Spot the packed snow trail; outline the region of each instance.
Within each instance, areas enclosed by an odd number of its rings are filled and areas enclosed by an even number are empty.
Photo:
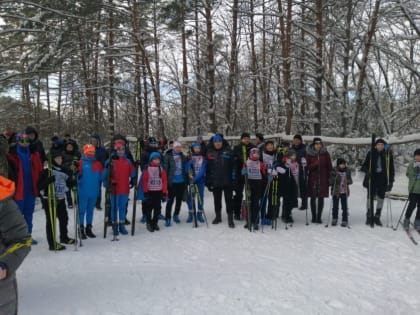
[[[349,196],[350,229],[338,226],[325,228],[323,224],[311,224],[305,227],[305,211],[293,210],[295,224],[286,231],[280,220],[276,231],[267,226],[261,231],[251,233],[243,227],[245,221],[235,221],[236,229],[228,229],[225,213],[222,224],[206,226],[202,224],[196,229],[186,223],[187,207],[184,203],[181,212],[182,223],[168,228],[160,221],[161,232],[149,233],[144,225],[137,224],[135,237],[121,235],[119,243],[101,238],[103,212],[95,211],[94,227],[99,238],[86,240],[77,253],[70,245],[65,252],[49,252],[45,237],[45,220],[43,211],[37,210],[34,217],[34,236],[41,243],[33,248],[18,273],[20,296],[19,315],[73,315],[204,314],[367,314],[420,314],[420,301],[418,297],[420,249],[412,244],[401,228],[397,231],[385,227],[373,229],[365,225],[366,192],[361,187],[361,182],[357,178]],[[206,191],[205,208],[209,221],[214,218],[212,196]],[[400,213],[405,201],[392,200],[392,207],[395,221]],[[398,178],[394,190],[404,193],[407,186],[404,178]],[[326,199],[323,217],[326,222],[330,200]],[[73,212],[69,209],[69,231],[73,231],[72,224]],[[414,237],[420,240],[420,235],[415,232]]]

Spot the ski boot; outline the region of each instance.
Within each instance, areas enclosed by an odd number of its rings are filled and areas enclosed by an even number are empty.
[[[188,217],[186,221],[186,223],[192,223],[193,219],[193,213],[191,212],[189,212]],[[175,215],[174,217],[174,222],[175,220]]]
[[[215,218],[212,222],[212,224],[218,224],[222,222],[220,215],[218,216],[217,214]]]
[[[156,222],[152,223],[152,224],[154,231],[159,231],[160,229],[157,222]]]
[[[171,219],[165,219],[165,225],[166,227],[170,227],[171,225]]]
[[[119,232],[123,235],[127,235],[128,233],[128,232],[125,227],[125,223],[119,223]]]
[[[148,223],[147,222],[146,227],[149,232],[154,232],[154,227],[152,223]]]
[[[179,223],[180,223],[179,215],[174,215],[173,217],[173,221],[178,224]]]
[[[405,218],[402,225],[403,225],[404,230],[408,231],[410,226],[410,219],[406,218]]]
[[[337,218],[333,218],[332,221],[331,225],[334,226],[336,226],[338,221],[338,219]]]
[[[342,227],[347,227],[348,226],[348,222],[346,221],[342,221],[341,226]]]
[[[55,244],[55,249],[54,246],[49,246],[49,250],[52,251],[61,251],[66,249],[66,247],[65,246],[58,243]]]
[[[87,237],[92,238],[96,238],[96,236],[92,231],[92,226],[93,225],[89,224],[86,227],[86,228],[85,232]]]
[[[80,227],[80,236],[82,240],[83,240],[87,239],[87,235],[86,235],[84,226],[82,224]]]
[[[200,210],[197,214],[197,219],[200,223],[204,223],[205,221],[203,216],[203,212],[201,211]]]
[[[60,243],[68,245],[71,245],[75,243],[75,239],[69,238],[67,237],[62,239],[61,238]]]

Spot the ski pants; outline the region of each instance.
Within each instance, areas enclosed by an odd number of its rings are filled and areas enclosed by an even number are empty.
[[[263,184],[262,180],[253,180],[249,179],[248,181],[250,192],[250,196],[251,223],[254,224],[258,223],[258,214],[260,207],[260,202],[263,192],[264,187]]]
[[[191,188],[195,195],[195,189],[193,186],[197,185],[195,186],[198,188],[198,192],[199,196],[196,196],[197,202],[198,207],[197,207],[199,211],[203,211],[204,193],[204,187],[205,187],[204,183],[199,183],[201,184],[197,184],[191,185]],[[192,212],[192,203],[190,194],[188,194],[188,198],[187,201],[189,212],[193,213]]]
[[[185,183],[172,183],[169,187],[167,204],[166,205],[166,212],[165,219],[171,219],[172,206],[175,199],[175,210],[174,215],[179,215],[185,190]]]
[[[111,222],[115,223],[116,217],[117,216],[118,216],[118,220],[121,224],[125,222],[126,212],[126,208],[128,200],[128,194],[123,194],[115,195],[111,194],[111,212],[110,216],[111,218]]]
[[[410,194],[409,195],[409,204],[408,204],[405,216],[409,220],[413,212],[417,205],[417,212],[415,218],[415,220],[420,220],[420,194],[412,193]]]
[[[93,222],[94,210],[96,202],[97,196],[86,196],[82,194],[79,194],[79,201],[78,199],[79,205],[79,224],[84,227],[85,220],[85,216],[86,218],[86,223],[92,225]]]
[[[338,216],[339,202],[341,202],[342,214],[342,221],[347,222],[348,220],[348,209],[347,200],[347,196],[344,192],[344,194],[340,194],[339,196],[335,195],[333,196],[333,200],[332,215],[333,219],[338,219]]]
[[[33,216],[35,205],[35,196],[31,195],[26,195],[23,200],[16,201],[17,204],[22,214],[23,215],[28,227],[28,233],[32,235],[33,223]]]
[[[59,223],[60,242],[65,242],[68,238],[68,219],[69,221],[66,205],[65,199],[57,199],[56,202],[56,219],[58,219]],[[46,218],[46,234],[48,243],[50,248],[54,248],[54,241],[56,242],[58,241],[56,237],[56,230],[53,236],[53,231],[51,217],[53,215],[50,211],[49,205],[48,203],[48,199],[42,199],[43,207],[45,212]],[[55,236],[55,241],[54,239]]]
[[[158,218],[161,213],[162,192],[160,191],[150,191],[147,193],[148,197],[147,199],[143,201],[143,208],[145,212],[145,214],[147,218],[147,223],[150,224],[152,223],[155,224],[158,222]]]
[[[311,197],[310,200],[311,211],[312,215],[312,219],[321,219],[323,209],[324,205],[324,198],[320,197]]]
[[[216,217],[217,218],[221,219],[222,201],[222,193],[224,193],[224,197],[226,206],[226,210],[228,214],[228,215],[233,213],[232,204],[232,187],[230,186],[225,186],[223,187],[218,187],[213,189],[214,206]]]

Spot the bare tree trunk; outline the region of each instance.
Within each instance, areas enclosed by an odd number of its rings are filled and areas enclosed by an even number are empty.
[[[57,118],[58,126],[61,126],[61,101],[62,95],[63,73],[62,64],[61,64],[59,73],[58,82],[58,86],[57,105]]]
[[[109,0],[109,5],[111,9],[109,12],[109,19],[108,24],[109,22],[108,39],[108,71],[109,93],[109,118],[108,116],[110,132],[111,137],[113,137],[115,133],[115,114],[114,101],[115,97],[114,84],[114,59],[113,54],[114,38],[114,34],[113,30],[114,26],[112,7],[113,7],[113,0]]]
[[[253,106],[254,131],[256,133],[259,127],[258,120],[258,104],[257,81],[257,60],[255,48],[254,19],[254,0],[250,0],[250,33],[251,55],[251,61],[252,83]]]
[[[195,0],[195,8],[194,12],[195,16],[195,46],[196,44],[195,51],[195,60],[196,76],[195,74],[196,86],[195,109],[197,124],[197,128],[200,128],[202,124],[201,119],[201,100],[202,100],[201,96],[202,84],[201,71],[200,50],[201,46],[200,42],[199,21],[199,9],[198,4],[199,0]]]
[[[211,132],[216,132],[217,130],[216,112],[215,103],[214,96],[215,98],[215,76],[214,53],[213,33],[212,26],[212,0],[205,0],[205,15],[206,25],[207,47],[207,73],[208,97],[208,111],[210,124],[210,128]]]
[[[182,134],[184,137],[187,136],[188,118],[188,103],[187,105],[188,97],[188,91],[187,87],[188,83],[188,79],[187,56],[186,44],[185,21],[185,0],[182,0],[181,5],[181,14],[182,24],[181,29],[182,51],[182,79],[181,96],[182,118]]]
[[[99,111],[99,101],[98,82],[99,60],[99,51],[100,53],[99,44],[101,32],[100,34],[99,30],[99,26],[98,24],[98,29],[96,37],[95,46],[94,58],[93,63],[93,80],[92,84],[94,89],[93,88],[92,97],[92,102],[94,122],[94,129],[97,134],[99,132],[100,120],[101,119]]]
[[[377,22],[379,15],[379,9],[381,0],[376,0],[373,12],[369,23],[369,27],[366,35],[365,36],[365,46],[363,52],[360,70],[359,78],[357,82],[356,93],[356,106],[353,118],[351,129],[353,131],[357,131],[357,126],[359,117],[359,113],[361,112],[363,106],[362,101],[362,96],[364,83],[366,76],[366,70],[369,53],[372,44],[372,40],[374,33],[375,35]]]
[[[49,82],[49,75],[47,72],[46,77],[46,92],[47,106],[48,118],[51,118],[51,108],[50,99]]]
[[[146,60],[147,58],[145,54],[145,52],[143,49],[142,54],[143,52],[142,57],[143,68],[142,66],[143,74],[143,89],[144,101],[145,121],[145,131],[147,135],[150,131],[150,125],[149,106],[149,102],[147,84]]]
[[[323,0],[316,0],[316,4],[315,8],[316,14],[316,48],[317,56],[316,61],[317,67],[316,71],[315,88],[315,112],[314,135],[321,135],[322,106],[323,90],[323,75],[324,71],[323,64],[323,36],[324,38],[323,29]]]
[[[238,0],[233,0],[232,15],[232,24],[231,45],[231,49],[229,67],[229,72],[227,92],[226,101],[226,113],[225,111],[226,119],[227,126],[226,130],[228,135],[231,130],[232,126],[231,115],[232,103],[232,99],[235,82],[235,77],[237,66],[237,55],[238,49],[237,45],[238,15]]]

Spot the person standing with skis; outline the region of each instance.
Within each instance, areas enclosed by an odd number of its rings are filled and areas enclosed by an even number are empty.
[[[236,164],[236,160],[233,152],[230,148],[228,143],[225,142],[221,134],[216,133],[212,138],[207,149],[207,153],[206,157],[207,161],[206,178],[206,185],[209,191],[213,193],[215,214],[216,216],[212,223],[213,224],[218,224],[222,222],[221,214],[222,208],[222,192],[224,195],[226,209],[228,217],[228,224],[230,228],[234,228],[235,226],[233,219],[232,192],[234,184],[238,177],[237,174],[238,169]]]
[[[298,200],[300,183],[301,181],[302,171],[300,170],[300,166],[297,160],[295,150],[289,149],[287,153],[287,157],[283,157],[283,164],[286,171],[282,178],[283,179],[282,183],[284,186],[284,195],[283,200],[282,213],[281,217],[283,222],[292,224],[294,221],[292,215],[292,209],[298,207]]]
[[[405,218],[403,224],[404,229],[408,230],[410,225],[410,218],[415,208],[417,207],[417,210],[414,223],[414,228],[418,231],[420,231],[420,149],[416,149],[414,153],[414,161],[410,162],[405,175],[409,178],[408,191],[409,189],[409,203],[405,214]]]
[[[307,201],[306,190],[306,179],[307,181],[306,174],[306,144],[303,143],[303,139],[301,135],[299,134],[295,134],[297,135],[294,135],[292,144],[290,148],[291,149],[293,149],[296,153],[296,159],[297,161],[303,169],[303,181],[301,182],[299,194],[301,199],[301,206],[298,210],[306,210],[308,205]]]
[[[307,191],[310,198],[310,204],[312,216],[312,223],[322,223],[322,215],[324,204],[324,198],[328,198],[329,194],[329,179],[332,168],[332,164],[330,155],[324,145],[321,138],[315,137],[311,145],[307,147],[306,154],[308,173],[308,178]]]
[[[237,173],[241,175],[241,171],[244,167],[249,155],[250,150],[255,147],[250,141],[250,134],[246,132],[241,134],[241,142],[233,148],[233,152],[236,160]],[[233,197],[232,203],[234,214],[235,220],[241,220],[241,210],[242,204],[243,194],[245,183],[245,176],[240,176],[235,184],[234,191],[235,195]]]
[[[387,145],[384,139],[380,138],[375,141],[375,146],[373,152],[369,151],[360,170],[365,173],[365,177],[363,181],[363,185],[366,189],[369,187],[369,183],[371,180],[372,196],[377,196],[376,212],[372,218],[368,210],[365,223],[370,226],[372,222],[378,226],[382,226],[382,223],[380,219],[382,208],[384,203],[385,193],[391,191],[394,181],[395,171],[393,157],[392,153],[389,149],[385,150],[385,145]],[[368,189],[367,208],[370,208],[369,202],[370,198],[369,189]]]
[[[332,217],[332,221],[331,225],[336,227],[338,220],[338,214],[339,202],[341,202],[342,214],[342,220],[341,227],[347,227],[348,223],[348,197],[350,193],[349,189],[349,185],[353,183],[351,175],[351,171],[347,167],[346,161],[342,158],[337,158],[337,166],[332,170],[330,178],[330,185],[332,188],[331,193],[333,197]]]
[[[194,142],[191,146],[192,153],[191,158],[186,165],[186,172],[188,175],[189,181],[189,185],[195,185],[198,191],[198,206],[197,219],[200,223],[204,222],[203,212],[204,194],[205,180],[206,168],[207,162],[201,152],[201,144],[198,142]],[[189,212],[188,216],[187,223],[191,223],[193,220],[193,207],[192,203],[194,202],[189,194],[188,199],[188,206]]]

